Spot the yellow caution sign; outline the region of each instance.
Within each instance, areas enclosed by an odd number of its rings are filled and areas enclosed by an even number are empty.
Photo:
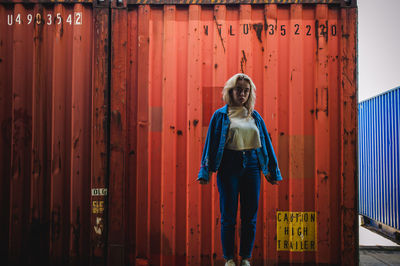
[[[104,201],[100,200],[102,201],[93,201],[92,204],[92,213],[95,214],[100,214],[104,212]]]
[[[294,252],[313,251],[317,251],[317,227],[316,229],[317,221],[317,216],[315,212],[299,212],[277,211],[277,251],[290,251]]]

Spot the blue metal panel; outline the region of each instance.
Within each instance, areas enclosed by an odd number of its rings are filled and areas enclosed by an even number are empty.
[[[400,136],[400,87],[399,87],[370,99],[364,101],[359,104],[359,210],[360,214],[367,217],[396,229],[400,231],[400,195],[400,188],[399,184],[400,172],[400,144],[399,140]]]

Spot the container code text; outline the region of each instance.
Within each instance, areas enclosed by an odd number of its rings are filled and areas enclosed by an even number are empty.
[[[51,14],[52,13],[44,14],[39,13],[33,14],[7,14],[7,23],[9,26],[18,25],[28,25],[32,24],[43,25],[47,25],[49,26],[54,24],[57,25],[63,24],[70,25],[82,25],[82,12],[75,12],[72,14],[66,14],[64,17],[61,13]]]
[[[254,30],[258,34],[264,31],[268,35],[275,35],[286,36],[290,34],[294,35],[315,36],[313,35],[324,36],[335,36],[338,34],[337,25],[335,24],[330,25],[324,24],[320,24],[316,23],[313,25],[305,25],[295,24],[291,26],[284,24],[280,25],[274,24],[264,24],[260,23],[258,24],[244,24],[240,25],[238,29],[233,25],[229,25],[224,29],[224,25],[220,24],[216,24],[218,32],[221,36],[222,31],[226,30],[229,36],[234,36],[238,34],[242,34],[247,35],[250,31]],[[207,25],[203,25],[205,35],[209,35],[209,30],[212,26]]]

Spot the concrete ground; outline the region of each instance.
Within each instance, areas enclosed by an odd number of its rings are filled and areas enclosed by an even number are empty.
[[[359,250],[360,258],[360,266],[390,265],[400,265],[400,246],[394,242],[372,231],[367,229],[362,226],[359,226],[359,238],[360,252]]]

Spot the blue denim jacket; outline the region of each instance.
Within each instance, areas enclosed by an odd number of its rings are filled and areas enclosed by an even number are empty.
[[[230,124],[227,110],[229,106],[225,105],[225,106],[215,111],[211,119],[202,155],[200,171],[199,170],[198,179],[209,180],[210,172],[216,172],[220,165]],[[278,181],[282,180],[282,178],[278,165],[277,159],[275,155],[271,141],[264,122],[262,118],[257,111],[253,111],[252,115],[259,130],[262,147],[256,149],[257,154],[261,169],[264,175],[266,176],[270,173],[273,180]]]

